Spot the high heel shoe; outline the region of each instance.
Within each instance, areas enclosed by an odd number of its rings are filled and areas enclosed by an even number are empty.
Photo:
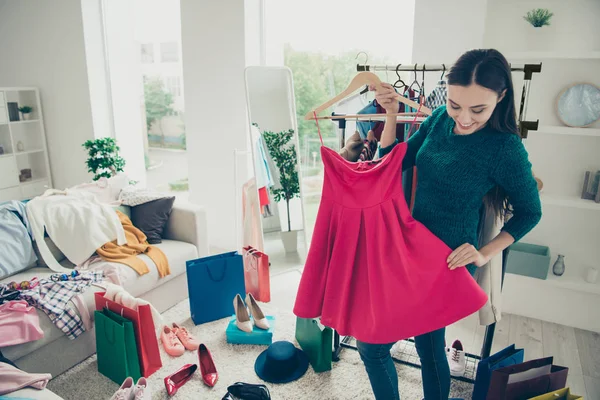
[[[269,330],[270,326],[268,321],[255,299],[252,293],[248,293],[245,300],[248,307],[252,316],[254,323],[257,327],[264,330]]]
[[[253,330],[252,323],[249,316],[248,311],[240,295],[238,293],[234,298],[233,302],[236,319],[236,326],[241,330],[245,332],[251,333]]]
[[[174,395],[180,387],[184,385],[192,376],[198,367],[196,364],[186,364],[174,373],[164,378],[165,387],[169,396]]]
[[[199,359],[200,369],[203,380],[206,385],[210,387],[214,387],[218,379],[218,375],[214,361],[210,352],[204,344],[200,344],[198,351],[198,355]]]

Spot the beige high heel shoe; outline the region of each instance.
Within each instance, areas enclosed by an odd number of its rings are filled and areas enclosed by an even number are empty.
[[[239,294],[237,294],[233,301],[233,303],[236,319],[236,326],[241,330],[245,332],[251,333],[253,330],[252,321],[251,323],[247,308]]]
[[[269,323],[264,314],[260,308],[254,297],[250,292],[246,296],[246,303],[249,308],[255,325],[259,328],[267,331],[270,327]]]

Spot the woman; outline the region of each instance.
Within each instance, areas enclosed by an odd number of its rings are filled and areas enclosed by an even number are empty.
[[[472,50],[462,55],[448,74],[448,104],[437,109],[408,141],[403,170],[416,165],[418,183],[412,215],[455,251],[446,259],[450,270],[466,266],[471,274],[511,244],[520,239],[538,223],[541,217],[540,201],[527,153],[518,136],[511,71],[506,59],[497,50]],[[450,372],[445,349],[445,328],[415,337],[415,345],[421,361],[423,386],[425,400],[448,399],[450,388]],[[390,351],[393,344],[371,344],[358,341],[358,348],[377,399],[399,399],[398,379]],[[500,234],[483,247],[478,248],[477,235],[480,208],[483,202],[489,211],[504,219],[510,212],[511,218],[507,220]],[[380,156],[387,155],[396,144],[396,116],[387,117],[381,139]],[[397,95],[391,85],[383,83],[383,88],[376,91],[376,99],[387,113],[396,113],[398,109]]]

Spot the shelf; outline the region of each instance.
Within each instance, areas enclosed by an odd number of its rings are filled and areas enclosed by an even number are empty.
[[[600,129],[594,128],[579,128],[563,126],[553,126],[548,125],[544,126],[539,126],[537,132],[541,134],[551,134],[566,135],[581,136],[596,137],[600,137]]]
[[[39,153],[44,152],[44,150],[42,149],[35,149],[37,150],[33,150],[20,152],[14,153],[17,155],[23,155]]]
[[[9,121],[9,124],[23,124],[39,122],[38,118],[33,120],[29,120],[13,121]]]
[[[600,51],[583,51],[560,52],[548,51],[526,51],[505,54],[509,62],[513,60],[534,60],[570,59],[600,60]]]
[[[576,276],[569,275],[569,267],[567,264],[565,275],[560,277],[556,276],[552,273],[552,266],[550,266],[550,270],[548,273],[548,278],[545,280],[509,273],[505,274],[508,280],[518,280],[525,281],[528,286],[537,284],[539,285],[555,287],[576,291],[600,295],[600,283],[598,282],[593,284],[585,281],[582,277],[575,275]]]
[[[38,179],[34,179],[23,182],[20,182],[20,186],[36,183],[46,181],[48,181],[48,178],[36,178]]]
[[[600,203],[597,203],[593,200],[586,200],[573,196],[560,196],[540,194],[542,195],[540,197],[543,204],[564,207],[576,208],[581,209],[586,209],[600,211]]]
[[[0,154],[0,158],[6,158],[14,156],[14,154],[12,153],[6,153],[1,155]]]

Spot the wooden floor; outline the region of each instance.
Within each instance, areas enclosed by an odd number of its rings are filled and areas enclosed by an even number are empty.
[[[600,334],[520,316],[504,314],[502,319],[497,325],[493,343],[492,354],[513,343],[519,348],[524,348],[525,354],[525,360],[529,360],[549,356],[554,356],[554,364],[564,366],[569,368],[568,384],[571,388],[572,393],[584,396],[584,399],[600,400]],[[467,352],[475,354],[480,354],[486,327],[479,326],[477,314],[476,314],[447,328],[446,338],[449,346],[456,337],[461,340]]]

